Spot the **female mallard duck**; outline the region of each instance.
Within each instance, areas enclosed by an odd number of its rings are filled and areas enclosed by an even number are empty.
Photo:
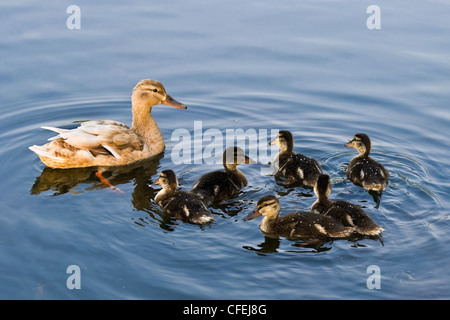
[[[305,186],[314,187],[316,181],[318,177],[323,171],[317,161],[302,154],[297,154],[293,152],[294,142],[292,132],[284,130],[279,132],[277,138],[268,144],[279,146],[281,150],[274,160],[274,164],[278,174],[288,179],[289,183],[298,182]]]
[[[213,216],[198,197],[192,193],[179,190],[176,190],[178,186],[178,181],[175,173],[171,170],[165,170],[160,173],[160,177],[153,184],[160,184],[163,189],[157,193],[154,199],[156,203],[168,213],[180,220],[197,224],[201,224],[210,222],[214,220]]]
[[[280,205],[278,199],[272,195],[262,196],[258,202],[255,210],[245,217],[244,220],[250,220],[258,216],[265,215],[260,227],[261,231],[267,234],[282,236],[289,238],[307,238],[311,239],[324,238],[341,238],[350,236],[354,231],[354,227],[345,226],[340,223],[331,217],[307,211],[301,212],[294,212],[285,216],[279,217]]]
[[[366,212],[356,205],[346,201],[330,201],[328,197],[331,192],[331,183],[328,175],[320,175],[314,188],[317,199],[313,204],[311,208],[312,211],[334,219],[345,226],[354,227],[356,232],[365,235],[379,235],[383,230],[383,228],[376,224]]]
[[[244,163],[248,164],[250,163],[254,164],[255,162],[248,157],[240,147],[228,147],[223,154],[223,164],[225,171],[218,170],[205,174],[198,179],[194,184],[191,191],[199,196],[204,202],[208,206],[215,202],[223,201],[234,195],[247,185],[247,180],[245,176],[237,167],[240,164]]]
[[[151,114],[152,107],[159,104],[165,104],[180,109],[186,109],[186,106],[180,103],[167,94],[162,84],[155,80],[142,80],[135,86],[132,96],[132,111],[133,119],[131,128],[120,122],[109,120],[83,122],[79,127],[70,130],[51,127],[43,127],[43,128],[57,132],[57,136],[50,138],[50,142],[42,146],[35,146],[30,147],[48,167],[65,169],[70,168],[100,166],[113,166],[130,164],[136,161],[151,157],[162,152],[165,147],[163,136]]]
[[[369,156],[371,149],[371,142],[368,136],[362,133],[357,133],[352,140],[348,142],[345,146],[354,148],[358,151],[359,155],[352,159],[348,165],[346,171],[347,178],[351,180],[354,184],[359,185],[368,190],[379,192],[383,191],[388,183],[389,177],[389,172],[378,162],[374,160]]]

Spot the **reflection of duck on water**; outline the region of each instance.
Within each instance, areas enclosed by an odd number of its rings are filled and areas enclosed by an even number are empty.
[[[86,191],[105,188],[109,186],[102,183],[101,184],[96,176],[97,171],[97,167],[66,169],[53,169],[45,166],[39,177],[37,177],[30,191],[31,194],[36,195],[49,191],[54,191],[54,195],[59,195],[67,193],[80,193]],[[162,153],[154,157],[126,166],[104,168],[104,173],[107,177],[114,185],[127,184],[134,180],[133,200],[137,209],[148,207],[143,202],[149,202],[148,197],[153,198],[154,190],[148,186],[148,182],[156,172],[164,153]],[[74,190],[82,184],[86,185],[85,189]]]
[[[296,240],[292,245],[293,248],[285,251],[292,252],[302,253],[319,252],[323,252],[331,250],[331,247],[325,246],[323,245],[328,242],[325,240],[305,241],[301,240]],[[264,237],[264,242],[258,244],[257,248],[252,247],[247,245],[242,247],[245,249],[251,251],[257,252],[257,254],[262,255],[278,252],[281,242],[280,238],[266,235]],[[296,248],[302,248],[300,249],[294,249]]]

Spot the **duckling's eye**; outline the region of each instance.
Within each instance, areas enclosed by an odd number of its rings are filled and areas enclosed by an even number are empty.
[[[154,90],[153,88],[153,92],[157,93],[158,91],[156,88]]]

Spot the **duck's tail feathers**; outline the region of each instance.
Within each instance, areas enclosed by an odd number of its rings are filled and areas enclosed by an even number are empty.
[[[374,224],[373,226],[355,227],[355,232],[356,232],[363,235],[372,236],[380,235],[384,230],[384,228]]]
[[[47,149],[42,146],[32,145],[34,146],[29,147],[29,149],[37,154],[38,156],[43,157],[49,158],[55,161],[63,161],[66,159],[56,156],[48,151]]]
[[[58,135],[50,138],[49,137],[48,141],[58,140],[56,139],[64,138],[60,135],[65,133],[71,130],[67,129],[63,129],[49,126],[43,126],[40,128],[52,131],[58,133]]]
[[[55,127],[47,126],[43,126],[40,128],[48,130],[53,131],[60,134],[63,133],[70,131],[69,129],[63,129]]]

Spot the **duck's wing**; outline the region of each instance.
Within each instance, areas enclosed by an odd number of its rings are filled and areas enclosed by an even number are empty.
[[[29,148],[39,155],[59,162],[70,161],[75,162],[77,158],[81,161],[87,161],[94,158],[99,155],[104,155],[119,159],[125,150],[130,151],[142,150],[144,146],[143,139],[126,125],[117,121],[107,120],[101,121],[88,121],[73,129],[64,129],[52,127],[42,127],[59,134],[50,138],[48,143],[43,146],[33,146]]]

